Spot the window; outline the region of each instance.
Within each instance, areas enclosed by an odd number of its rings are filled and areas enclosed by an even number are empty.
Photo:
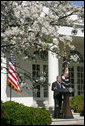
[[[46,80],[45,80],[44,93],[44,97],[48,97],[48,83],[47,85],[48,81],[48,66],[47,65],[43,65],[43,72],[46,74],[44,76]]]
[[[33,64],[32,67],[32,77],[34,81],[40,78],[40,65],[37,65]],[[39,85],[35,83],[34,82],[33,88],[34,86],[33,95],[35,97],[40,97],[40,85]]]
[[[69,69],[70,79],[71,87],[74,88],[75,92],[74,90],[74,93],[71,94],[71,96],[83,94],[81,93],[84,93],[84,69],[83,64],[80,64],[80,66],[76,65],[72,66],[71,65]]]
[[[77,66],[77,78],[78,90],[78,95],[81,95],[79,94],[84,93],[84,70],[83,66]]]
[[[69,68],[70,81],[71,86],[74,90],[74,67],[73,67]],[[71,96],[74,96],[74,93],[72,93]]]

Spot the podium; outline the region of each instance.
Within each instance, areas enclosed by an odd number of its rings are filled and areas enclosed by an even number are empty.
[[[69,92],[70,94],[69,89],[66,88],[64,89],[59,90],[59,94],[60,92],[63,96],[64,95],[63,105],[62,109],[63,119],[73,119],[74,118],[72,114],[70,106],[69,94]]]

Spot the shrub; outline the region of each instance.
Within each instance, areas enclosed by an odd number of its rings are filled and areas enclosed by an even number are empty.
[[[2,104],[2,109],[4,109],[7,115],[7,119],[11,125],[47,125],[51,124],[51,121],[50,112],[44,108],[36,108],[28,107],[18,103],[11,101],[9,101]],[[2,122],[3,124],[3,121]]]
[[[6,112],[4,108],[1,106],[1,124],[6,125],[8,125],[9,124],[9,120]],[[2,101],[1,104],[3,104]]]
[[[32,124],[33,125],[49,125],[51,123],[50,112],[44,108],[36,108],[35,110],[34,108],[32,115],[33,113]]]
[[[73,112],[79,112],[81,114],[79,115],[84,115],[84,94],[80,94],[82,95],[78,95],[73,97],[72,98],[70,101],[71,108],[75,111]]]

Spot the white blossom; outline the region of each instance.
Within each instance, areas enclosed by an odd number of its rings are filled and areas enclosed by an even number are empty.
[[[26,57],[23,57],[23,61],[24,60],[28,59],[28,56],[24,56]]]
[[[22,4],[23,6],[27,6],[27,1],[23,1]]]
[[[71,50],[75,50],[75,46],[70,44],[69,45],[69,46]]]
[[[70,58],[70,60],[74,60],[72,61],[76,62],[80,59],[78,55],[76,53],[75,55],[71,55]]]
[[[49,8],[45,7],[43,7],[43,12],[46,14],[50,13],[49,12]]]
[[[5,34],[3,33],[1,33],[1,37],[5,37]]]
[[[40,17],[44,17],[45,15],[45,13],[43,12],[41,12]]]
[[[53,41],[54,44],[58,45],[59,44],[59,40],[56,38],[54,38]]]

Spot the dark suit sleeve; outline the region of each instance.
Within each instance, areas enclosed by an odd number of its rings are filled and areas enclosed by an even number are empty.
[[[52,83],[52,87],[51,90],[54,91],[54,83]]]
[[[51,90],[54,91],[55,91],[54,88],[54,87],[58,86],[56,84],[58,83],[55,82],[51,84],[53,85],[52,86]]]

